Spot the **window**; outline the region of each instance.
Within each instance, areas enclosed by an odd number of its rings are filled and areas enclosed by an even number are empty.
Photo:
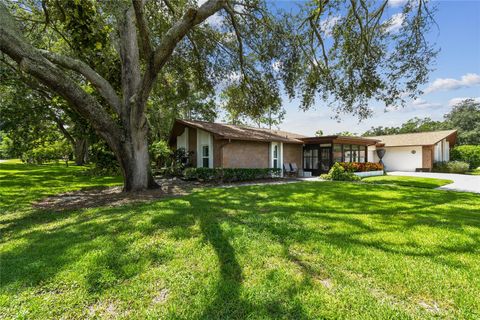
[[[278,145],[274,145],[273,150],[273,168],[279,168],[278,161]]]
[[[359,145],[353,145],[351,146],[352,150],[352,162],[359,162]]]
[[[318,149],[304,149],[304,169],[308,170],[317,169],[319,168],[318,153]]]
[[[203,145],[202,148],[202,167],[207,168],[209,168],[209,146],[207,145]]]
[[[338,144],[335,144],[333,148],[333,162],[342,162],[342,145]]]
[[[365,146],[360,146],[359,157],[359,162],[363,162],[362,163],[366,162],[366,155],[367,147]]]
[[[351,145],[343,145],[344,161],[345,162],[352,162],[352,154]]]

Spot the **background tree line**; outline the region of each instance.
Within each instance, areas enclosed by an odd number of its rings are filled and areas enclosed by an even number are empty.
[[[457,144],[462,145],[480,145],[480,103],[472,99],[467,99],[453,106],[451,111],[444,115],[444,121],[435,121],[428,117],[423,119],[416,117],[407,121],[400,126],[396,127],[382,127],[384,126],[373,127],[364,133],[363,136],[372,136],[422,132],[454,129],[458,130]]]

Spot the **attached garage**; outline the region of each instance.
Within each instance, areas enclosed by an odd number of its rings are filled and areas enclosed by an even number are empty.
[[[377,149],[385,149],[385,154],[382,160],[384,164],[386,171],[431,171],[435,162],[449,161],[450,148],[456,143],[457,130],[446,130],[444,131],[439,131],[415,133],[392,135],[369,137],[380,140],[375,146],[369,146],[369,159],[374,159],[375,163],[380,160],[377,154]]]

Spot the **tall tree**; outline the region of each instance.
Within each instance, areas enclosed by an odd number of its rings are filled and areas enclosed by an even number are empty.
[[[453,107],[451,111],[444,116],[445,120],[449,127],[458,129],[458,144],[465,144],[480,145],[480,102],[477,102],[473,99],[465,99]]]
[[[442,130],[449,129],[453,126],[445,122],[439,121],[435,121],[428,117],[422,118],[414,117],[398,127],[386,127],[380,126],[376,127],[372,127],[363,134],[363,136],[369,136],[388,135],[408,133],[412,133],[432,131]]]
[[[357,114],[361,119],[372,113],[368,106],[369,99],[378,99],[389,105],[399,102],[405,94],[415,97],[419,92],[419,85],[426,82],[429,64],[435,53],[423,37],[431,22],[431,15],[425,0],[407,1],[402,10],[403,22],[399,33],[391,30],[392,21],[386,18],[387,0],[377,3],[364,0],[307,2],[296,15],[276,12],[272,5],[260,0],[209,0],[198,6],[188,1],[175,2],[167,0],[155,1],[140,0],[107,2],[68,0],[62,2],[43,0],[19,0],[8,5],[0,3],[0,50],[19,66],[22,72],[32,77],[49,90],[64,98],[74,110],[88,121],[114,152],[122,168],[125,191],[141,190],[157,186],[149,170],[147,105],[158,78],[161,84],[171,73],[181,77],[182,71],[174,62],[178,59],[189,62],[197,78],[205,79],[237,104],[228,105],[253,118],[281,110],[279,81],[283,81],[283,86],[291,99],[301,91],[303,109],[310,108],[317,95],[328,101],[335,101],[336,111]],[[45,35],[56,34],[69,46],[67,50],[37,40]],[[203,22],[214,15],[220,21],[217,25]]]

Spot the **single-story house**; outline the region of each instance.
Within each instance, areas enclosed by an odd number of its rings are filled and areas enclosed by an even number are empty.
[[[450,161],[450,149],[455,144],[457,136],[457,130],[438,131],[379,136],[369,137],[382,141],[369,147],[369,153],[371,161],[378,162],[379,160],[376,150],[380,148],[385,149],[385,154],[382,160],[387,171],[415,171],[423,169],[425,171],[431,171],[435,162]]]
[[[191,154],[189,161],[191,166],[213,168],[219,167],[228,168],[282,168],[284,163],[294,163],[304,172],[309,172],[315,176],[328,171],[335,162],[379,162],[378,157],[375,152],[376,148],[384,147],[387,151],[383,161],[387,168],[391,166],[395,170],[400,167],[413,171],[418,168],[426,167],[421,161],[410,161],[408,169],[401,164],[396,165],[396,157],[400,162],[404,162],[403,157],[408,157],[411,152],[411,148],[401,149],[400,156],[388,156],[390,145],[386,137],[357,137],[333,135],[329,136],[309,137],[294,133],[283,131],[193,120],[175,120],[168,144],[174,148],[182,148]],[[431,144],[425,144],[426,150],[437,150],[435,146],[440,141],[442,153],[448,153],[444,150],[455,143],[455,139],[443,134],[438,135],[434,134],[439,139]],[[423,144],[414,149],[420,153],[420,159],[422,159]],[[392,154],[398,153],[394,147]]]

